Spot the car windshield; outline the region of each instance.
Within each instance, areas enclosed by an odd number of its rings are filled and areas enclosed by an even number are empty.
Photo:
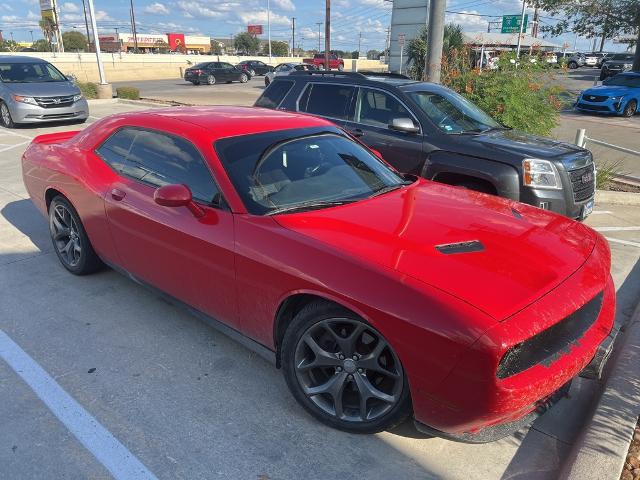
[[[310,210],[358,201],[402,186],[407,182],[365,148],[334,128],[314,128],[279,131],[235,137],[219,140],[215,144],[215,149],[235,188],[250,214],[263,215]]]
[[[410,96],[436,125],[444,132],[450,134],[456,134],[472,132],[482,132],[505,128],[475,105],[463,97],[453,92],[443,92],[439,93],[424,91],[409,92]]]
[[[612,60],[617,61],[633,61],[634,57],[634,56],[629,54],[629,55],[623,54],[625,55],[614,55],[612,58]]]
[[[611,77],[602,83],[608,86],[619,86],[640,88],[640,75],[615,75],[617,76]]]
[[[65,82],[69,80],[57,69],[52,65],[43,61],[42,63],[4,63],[0,64],[0,80],[5,83],[31,83],[54,82]]]

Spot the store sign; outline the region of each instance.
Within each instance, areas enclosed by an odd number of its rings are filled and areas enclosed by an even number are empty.
[[[502,17],[502,22],[501,33],[520,33],[521,29],[521,15],[506,15]],[[521,32],[526,32],[527,27],[528,23],[528,14],[525,14],[524,19],[524,25]]]
[[[52,10],[54,9],[54,1],[52,0],[40,0],[39,2],[41,11]]]
[[[169,47],[171,51],[178,51],[182,50],[186,47],[185,36],[183,33],[168,33],[167,35]]]
[[[398,43],[400,46],[404,46],[405,44],[406,39],[406,35],[404,34],[399,34],[398,37]]]
[[[263,33],[263,25],[248,25],[247,29],[248,33],[252,34],[253,35],[262,35]]]

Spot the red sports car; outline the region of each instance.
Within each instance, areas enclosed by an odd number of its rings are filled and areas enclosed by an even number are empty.
[[[73,274],[88,274],[106,264],[160,291],[218,327],[273,359],[282,369],[291,392],[304,408],[327,425],[353,432],[374,432],[390,428],[412,415],[421,430],[464,441],[486,441],[506,435],[548,407],[568,383],[588,365],[612,329],[615,300],[607,241],[588,227],[549,212],[499,198],[402,175],[330,122],[305,115],[244,107],[166,108],[112,116],[79,131],[38,136],[23,155],[23,178],[33,202],[48,217],[52,241],[61,264]]]

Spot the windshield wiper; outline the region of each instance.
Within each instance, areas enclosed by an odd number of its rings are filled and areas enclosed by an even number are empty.
[[[383,187],[377,190],[367,198],[372,198],[401,188],[405,186],[409,185],[413,182],[407,181],[409,182],[405,182],[398,184]]]
[[[343,205],[355,202],[358,200],[341,200],[339,201],[329,201],[309,202],[296,205],[278,208],[271,210],[264,215],[273,215],[285,213],[293,213],[311,210]]]

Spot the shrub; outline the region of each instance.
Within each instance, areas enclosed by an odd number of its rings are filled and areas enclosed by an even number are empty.
[[[622,173],[620,169],[621,163],[620,161],[606,161],[597,164],[596,183],[596,189],[607,189],[616,176]]]
[[[132,87],[120,87],[116,89],[117,97],[120,98],[134,100],[140,100],[140,92],[138,88]]]
[[[82,82],[76,81],[76,85],[80,88],[81,92],[86,99],[93,99],[97,98],[98,93],[97,88],[97,84],[89,82]]]

